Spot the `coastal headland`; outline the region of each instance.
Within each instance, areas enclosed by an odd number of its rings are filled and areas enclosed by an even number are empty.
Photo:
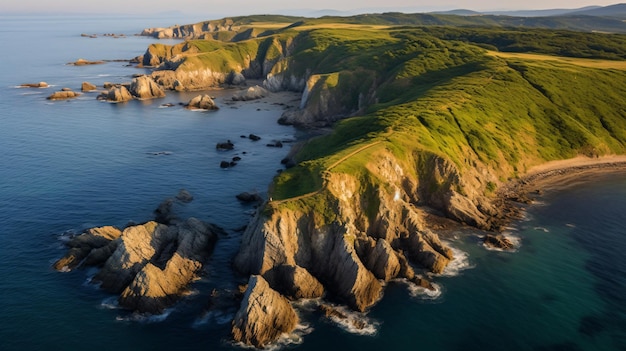
[[[285,169],[275,177],[267,196],[242,235],[241,247],[233,262],[236,270],[249,279],[235,298],[239,308],[231,325],[234,340],[262,348],[295,329],[299,318],[292,300],[324,299],[338,302],[363,313],[381,300],[386,283],[401,278],[425,289],[436,289],[432,283],[455,258],[453,248],[437,234],[444,219],[497,235],[539,193],[580,178],[599,173],[626,171],[626,72],[623,65],[607,64],[626,60],[626,36],[547,29],[444,26],[424,24],[421,17],[389,13],[390,17],[298,19],[281,16],[252,16],[145,30],[142,34],[163,38],[187,38],[177,45],[152,44],[137,61],[141,67],[153,67],[152,73],[107,92],[106,97],[157,98],[167,90],[192,91],[223,87],[247,88],[249,82],[262,81],[263,94],[249,94],[271,101],[273,93],[291,91],[300,94],[299,106],[285,110],[278,122],[308,129],[323,128],[328,132],[300,143],[284,160]],[[178,243],[164,250],[173,255],[185,237],[173,235],[167,240]],[[493,55],[493,51],[529,53],[543,55]],[[326,315],[337,317],[341,313],[323,306]],[[143,268],[155,266],[146,255]],[[127,279],[145,281],[139,274]],[[107,261],[104,268],[120,264]],[[594,64],[580,64],[593,58]],[[577,59],[573,64],[562,57]]]

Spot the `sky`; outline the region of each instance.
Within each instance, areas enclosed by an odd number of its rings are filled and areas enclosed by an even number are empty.
[[[56,13],[149,14],[162,13],[176,11],[183,14],[208,15],[215,14],[227,16],[239,15],[280,13],[293,14],[302,10],[309,12],[317,10],[337,10],[341,11],[360,10],[367,12],[397,11],[404,12],[424,12],[457,9],[467,9],[480,11],[491,10],[518,10],[563,8],[570,9],[594,5],[605,6],[617,3],[624,0],[511,0],[504,2],[500,0],[440,0],[436,1],[428,0],[361,0],[357,1],[315,0],[306,2],[278,0],[264,0],[260,1],[246,0],[113,0],[101,1],[79,0],[3,0],[0,6],[0,14],[19,13]]]

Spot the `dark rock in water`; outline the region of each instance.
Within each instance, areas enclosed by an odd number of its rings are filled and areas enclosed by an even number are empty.
[[[236,156],[232,158],[232,161],[235,162],[241,161],[241,157],[237,156]]]
[[[232,160],[229,164],[230,167],[233,167],[237,165],[237,163],[233,161]]]
[[[262,202],[262,199],[258,194],[254,193],[243,192],[235,196],[240,201],[247,203],[258,202]]]
[[[280,141],[275,141],[272,143],[268,143],[267,146],[270,147],[282,148],[283,147],[283,143]]]
[[[217,143],[216,148],[216,149],[221,150],[233,150],[234,148],[234,144],[229,140],[226,141],[228,142],[223,142]]]
[[[193,201],[193,197],[187,190],[183,189],[182,188],[176,196],[176,199],[184,203],[188,203],[192,201]]]
[[[174,199],[168,198],[159,204],[159,206],[154,210],[155,220],[156,222],[164,224],[168,224],[175,218],[172,212],[172,208],[174,203]]]
[[[499,234],[497,235],[488,234],[483,238],[484,242],[487,246],[499,249],[506,250],[511,250],[515,249],[515,248],[512,242],[507,238],[503,235]]]
[[[247,137],[250,139],[254,141],[257,141],[261,139],[262,138],[254,134],[251,134]]]
[[[226,161],[221,161],[220,164],[220,168],[229,168],[230,166],[230,162]]]

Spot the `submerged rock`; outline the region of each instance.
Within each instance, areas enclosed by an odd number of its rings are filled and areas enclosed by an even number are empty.
[[[287,299],[271,288],[265,279],[258,275],[254,275],[249,278],[247,289],[245,293],[240,307],[236,314],[232,324],[232,334],[235,341],[254,346],[259,348],[263,348],[274,341],[284,333],[292,332],[296,328],[298,321],[298,317],[295,311]]]
[[[48,83],[41,81],[43,82],[35,83],[24,83],[20,85],[20,87],[35,88],[47,88],[49,87]]]

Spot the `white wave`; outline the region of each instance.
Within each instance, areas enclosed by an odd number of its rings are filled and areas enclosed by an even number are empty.
[[[463,271],[469,269],[474,268],[474,266],[470,264],[469,258],[469,254],[463,251],[453,247],[448,244],[450,243],[445,243],[450,247],[453,253],[453,259],[446,267],[443,272],[439,274],[440,276],[451,277],[459,275]]]
[[[537,231],[542,231],[546,233],[549,233],[550,232],[547,228],[538,226],[539,227],[534,227],[533,229]]]
[[[576,225],[571,223],[567,223],[564,225],[570,228],[576,228]]]
[[[293,302],[291,304],[299,310],[302,310],[308,312],[312,312],[318,309],[318,308],[322,301],[321,298],[317,298],[313,299],[300,299]]]
[[[159,323],[165,321],[174,309],[166,309],[162,314],[154,315],[149,314],[133,313],[127,316],[123,316],[119,315],[116,318],[117,321],[130,322],[136,322],[149,324],[154,323]]]
[[[275,351],[280,350],[291,345],[299,345],[303,343],[303,336],[310,334],[314,329],[307,324],[298,324],[296,328],[293,332],[289,333],[284,333],[280,336],[276,342],[264,348],[266,350]]]
[[[108,77],[113,75],[110,74],[99,74],[96,76],[101,77]]]
[[[330,316],[329,319],[347,332],[354,334],[368,336],[372,336],[377,334],[380,322],[368,317],[365,313],[350,310],[350,309],[345,306],[331,306],[346,318],[338,316]]]
[[[432,283],[434,290],[428,289],[408,281],[407,280],[408,285],[407,286],[409,293],[411,297],[426,300],[435,300],[439,298],[442,294],[442,287],[438,284]]]
[[[521,237],[517,236],[510,232],[503,232],[502,235],[511,242],[514,248],[513,250],[507,250],[487,245],[483,240],[482,245],[485,249],[489,251],[508,252],[516,252],[521,246]]]
[[[120,309],[117,296],[113,296],[105,299],[100,303],[100,308],[105,309],[113,310]]]

